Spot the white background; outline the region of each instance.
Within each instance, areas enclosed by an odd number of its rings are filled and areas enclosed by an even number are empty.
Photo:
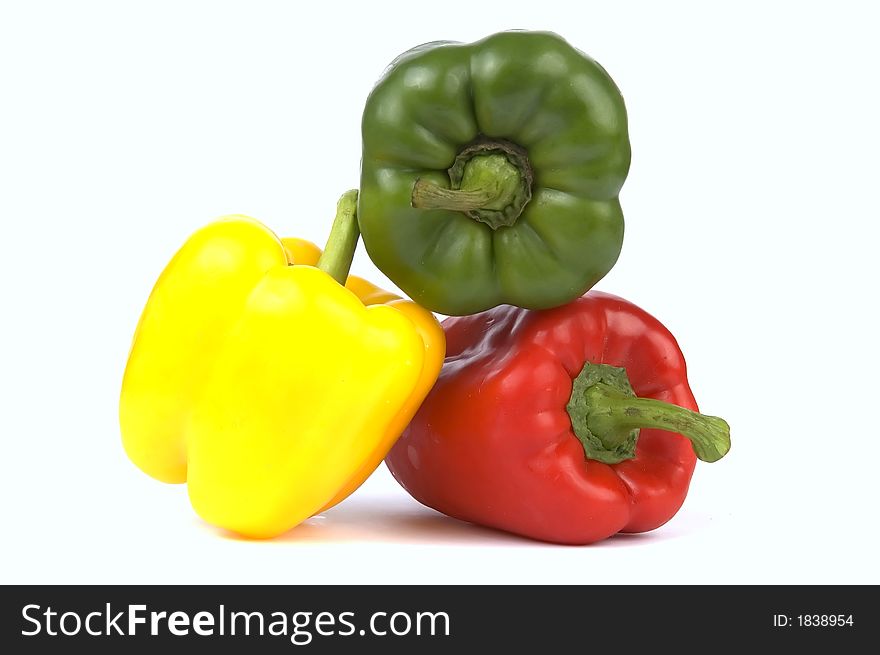
[[[3,583],[326,582],[878,583],[878,349],[877,308],[880,166],[877,18],[866,3],[730,3],[726,10],[705,3],[483,2],[436,3],[93,3],[5,3],[0,11],[0,241],[0,400],[2,531],[0,578]],[[618,537],[589,548],[543,545],[447,519],[410,499],[383,468],[345,504],[271,542],[246,542],[222,535],[193,515],[183,486],[165,486],[130,465],[121,447],[115,410],[132,330],[157,274],[191,231],[221,214],[246,212],[283,233],[323,241],[339,193],[358,184],[360,115],[366,95],[391,58],[414,45],[439,38],[470,41],[506,28],[553,29],[604,64],[622,89],[629,109],[634,164],[622,195],[628,230],[620,263],[598,288],[625,296],[658,316],[677,335],[689,361],[691,385],[704,410],[729,419],[735,444],[729,457],[715,465],[699,465],[684,509],[668,525],[648,535]],[[383,281],[361,249],[353,272]]]

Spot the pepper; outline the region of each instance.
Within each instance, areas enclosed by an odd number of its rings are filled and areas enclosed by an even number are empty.
[[[630,165],[626,109],[617,86],[600,65],[553,33],[519,31],[498,33],[474,44],[432,42],[405,52],[392,63],[367,99],[362,120],[363,145],[359,210],[360,226],[367,251],[377,266],[410,297],[427,308],[448,315],[466,315],[504,303],[530,308],[548,308],[562,305],[586,292],[614,266],[621,249],[624,227],[618,195]]]
[[[720,418],[701,415],[687,382],[685,360],[672,334],[651,315],[619,297],[593,291],[564,307],[538,312],[505,306],[467,317],[446,319],[443,324],[447,339],[447,356],[437,383],[385,461],[394,476],[416,500],[450,516],[545,541],[569,544],[588,544],[621,532],[645,532],[659,527],[673,517],[685,499],[697,457],[708,462],[719,460],[730,449],[729,426]]]
[[[443,358],[444,342],[441,328],[431,313],[348,274],[358,236],[355,191],[342,196],[325,253],[303,239],[278,239],[268,228],[248,217],[233,216],[211,224],[195,233],[170,262],[154,287],[136,329],[121,391],[120,420],[123,444],[130,459],[150,476],[169,483],[186,483],[194,510],[206,521],[249,537],[266,538],[282,533],[307,518],[338,503],[358,487],[379,464],[435,380]]]

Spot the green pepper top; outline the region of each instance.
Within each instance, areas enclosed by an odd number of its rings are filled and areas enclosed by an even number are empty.
[[[451,315],[471,314],[504,303],[536,309],[562,305],[588,290],[611,269],[620,254],[624,221],[617,196],[629,169],[630,151],[624,102],[614,82],[600,65],[553,33],[516,31],[499,33],[472,44],[437,42],[416,47],[394,60],[368,98],[362,121],[363,151],[358,215],[364,243],[375,264],[412,299],[434,311]]]

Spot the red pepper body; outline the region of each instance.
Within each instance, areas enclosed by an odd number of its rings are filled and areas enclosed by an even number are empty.
[[[447,355],[439,380],[385,461],[394,476],[416,500],[450,516],[546,541],[569,544],[588,544],[621,532],[643,532],[657,528],[673,517],[684,501],[697,459],[690,442],[681,435],[656,429],[641,429],[634,458],[611,465],[588,459],[566,411],[574,380],[586,362],[603,363],[625,368],[636,396],[657,399],[696,411],[697,405],[688,385],[684,358],[672,334],[651,315],[619,297],[592,291],[568,305],[551,310],[533,311],[505,305],[474,315],[447,319],[443,324],[447,340]]]

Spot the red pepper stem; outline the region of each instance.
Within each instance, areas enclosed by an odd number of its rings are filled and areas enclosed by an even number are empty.
[[[718,417],[704,415],[675,405],[654,399],[630,397],[609,385],[599,382],[585,390],[587,404],[593,408],[587,419],[588,428],[609,448],[623,441],[632,430],[644,428],[659,429],[677,433],[689,439],[698,458],[706,462],[714,462],[722,458],[730,450],[730,431],[727,422]]]
[[[570,400],[566,407],[575,436],[580,440],[587,458],[613,465],[634,457],[640,428],[653,428],[678,433],[689,439],[698,458],[707,462],[713,462],[723,457],[730,449],[729,425],[721,418],[703,415],[675,405],[657,400],[636,397],[624,368],[587,362],[573,382]]]
[[[335,279],[339,284],[345,285],[360,235],[356,213],[358,190],[349,190],[343,194],[337,204],[336,213],[325,248],[317,263],[317,268],[325,272]]]

